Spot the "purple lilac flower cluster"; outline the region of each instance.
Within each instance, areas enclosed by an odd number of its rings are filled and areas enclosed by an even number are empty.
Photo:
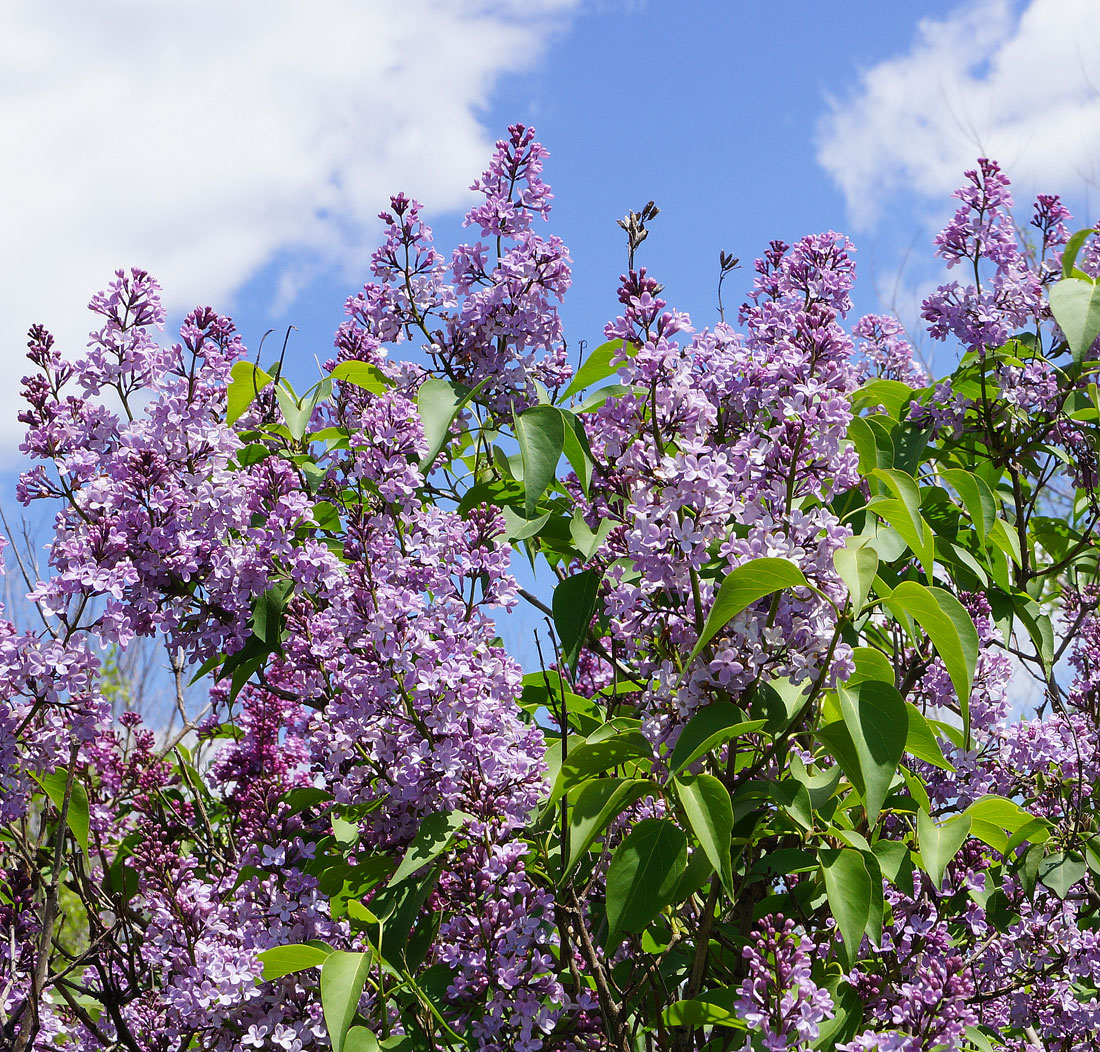
[[[90,305],[99,325],[83,358],[65,359],[41,326],[31,332],[24,453],[39,462],[20,479],[21,499],[59,502],[48,577],[32,591],[51,628],[31,634],[0,618],[0,826],[20,830],[0,850],[0,1026],[20,1050],[316,1050],[331,1046],[314,975],[301,970],[265,980],[261,954],[291,943],[364,951],[371,942],[348,916],[386,915],[383,884],[356,891],[357,873],[403,855],[427,819],[445,812],[456,825],[411,924],[428,938],[407,974],[379,966],[358,1007],[400,1042],[411,1025],[386,997],[434,981],[436,1017],[485,1051],[623,1050],[620,1031],[636,956],[647,954],[666,994],[698,996],[713,932],[724,989],[748,1032],[746,1049],[809,1050],[856,997],[840,1052],[961,1052],[976,1026],[1041,1037],[1051,1052],[1089,1048],[1100,1023],[1100,949],[1089,909],[1097,887],[1083,865],[1099,769],[1100,616],[1093,583],[1057,595],[1076,681],[1033,719],[1011,720],[1009,646],[985,594],[960,593],[977,636],[967,738],[935,732],[947,766],[906,759],[914,804],[939,820],[989,797],[1022,802],[1057,849],[1029,871],[1031,845],[969,835],[936,882],[918,869],[882,881],[881,923],[837,972],[838,926],[806,895],[803,923],[758,907],[765,894],[812,888],[806,865],[769,884],[753,869],[726,914],[713,912],[725,877],[687,889],[693,923],[613,940],[605,890],[612,854],[644,817],[667,831],[681,816],[652,780],[612,817],[582,882],[564,881],[565,843],[548,855],[547,724],[521,709],[522,670],[498,640],[495,619],[519,602],[503,511],[485,501],[439,500],[417,396],[430,371],[480,394],[476,409],[501,427],[570,377],[556,305],[571,283],[566,246],[532,228],[551,208],[534,131],[514,126],[473,188],[481,197],[466,219],[482,239],[442,256],[415,200],[392,197],[370,282],[348,303],[333,362],[373,366],[371,390],[340,380],[296,440],[266,390],[233,427],[226,422],[226,387],[246,352],[230,321],[206,307],[190,313],[171,347],[153,337],[164,320],[156,283],[143,271],[122,272]],[[620,278],[621,316],[608,326],[624,391],[581,416],[595,465],[590,486],[564,481],[591,530],[611,520],[601,545],[557,569],[598,571],[605,651],[583,647],[571,685],[596,695],[626,668],[637,683],[617,718],[662,757],[698,710],[783,680],[808,692],[807,719],[856,668],[849,588],[833,561],[854,531],[840,498],[869,495],[849,433],[858,386],[877,377],[924,389],[929,383],[897,321],[871,314],[845,329],[855,274],[850,241],[829,232],[768,247],[735,327],[695,330],[644,267]],[[994,162],[980,160],[936,249],[949,266],[970,265],[973,283],[943,285],[924,305],[931,333],[985,357],[1025,326],[1050,329],[1044,293],[1068,238],[1065,207],[1048,195],[1035,206],[1040,258],[1029,257],[1012,226],[1009,182]],[[131,713],[111,727],[96,651],[142,637],[163,640],[180,670],[220,669],[207,718],[167,744]],[[755,827],[776,815],[788,762],[836,779],[815,806],[838,806],[839,772],[807,723],[772,748],[757,721],[741,756],[728,744],[721,758],[741,842],[750,856]],[[1066,414],[1057,371],[1038,354],[993,365],[1006,436],[1024,419],[1040,420],[1078,485],[1096,485],[1095,448],[1081,421]],[[947,663],[873,610],[857,629],[892,652],[906,699],[931,721],[961,709]],[[788,559],[813,587],[772,592],[737,611],[685,671],[723,576],[763,556]],[[914,395],[906,423],[946,442],[972,425],[976,394],[945,381]],[[90,939],[73,950],[51,934],[60,878],[38,860],[69,846],[68,890],[83,897]],[[39,780],[58,773],[87,796],[87,833],[54,823]],[[818,832],[797,794],[776,846],[797,856]],[[867,816],[828,825],[828,843],[870,848]],[[421,340],[433,369],[389,363],[389,345]],[[906,807],[883,818],[881,844],[905,833]],[[896,562],[882,575],[916,583],[916,562]],[[1096,238],[1080,254],[1084,273],[1100,272]]]
[[[391,209],[379,214],[386,226],[386,240],[371,258],[375,280],[348,301],[344,341],[361,347],[365,341],[384,343],[420,336],[431,358],[448,378],[472,387],[485,382],[489,401],[503,411],[535,401],[538,383],[553,390],[562,387],[571,375],[555,303],[562,300],[571,283],[569,251],[558,237],[542,238],[535,233],[531,223],[536,214],[548,218],[553,194],[540,177],[547,152],[529,128],[517,124],[509,129],[509,139],[500,141],[488,170],[470,187],[483,197],[467,214],[465,222],[491,241],[459,245],[449,265],[433,246],[431,228],[420,218],[421,205],[401,195],[391,198]]]
[[[689,651],[713,598],[713,584],[699,575],[716,551],[728,569],[759,556],[779,556],[793,561],[824,594],[838,599],[845,593],[831,558],[851,533],[826,507],[829,498],[855,484],[856,458],[844,437],[851,414],[847,397],[857,386],[851,340],[840,326],[854,276],[850,242],[828,232],[789,247],[777,242],[757,265],[757,280],[742,314],[747,336],[725,325],[699,333],[685,346],[672,338],[691,329],[687,316],[665,309],[658,283],[643,270],[624,276],[619,296],[626,312],[605,330],[609,339],[623,340],[621,379],[635,392],[607,402],[588,419],[588,436],[603,470],[601,495],[587,510],[591,526],[610,516],[616,524],[596,559],[608,568],[605,606],[615,635],[659,685],[646,706],[654,736],[666,736],[718,689],[734,692],[762,676],[809,680],[828,664],[831,676],[845,678],[848,648],[834,639],[833,609],[827,600],[811,594],[783,598],[763,619],[756,608],[733,620],[712,644],[710,661],[698,663],[682,685],[673,654]]]
[[[742,983],[736,1009],[752,1030],[762,1037],[762,1048],[769,1052],[804,1051],[813,1047],[819,1035],[821,1022],[834,1015],[834,1002],[828,991],[816,985],[811,977],[813,954],[806,951],[806,937],[798,933],[793,919],[768,915],[760,921],[749,945],[743,951],[750,975]]]

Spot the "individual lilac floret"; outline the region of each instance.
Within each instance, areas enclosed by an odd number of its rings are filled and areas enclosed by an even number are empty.
[[[743,953],[748,963],[749,977],[741,984],[741,995],[734,1005],[754,1033],[761,1035],[763,1048],[771,1052],[809,1049],[818,1038],[822,1021],[834,1015],[834,1003],[828,991],[816,985],[812,978],[812,961],[795,929],[794,920],[768,915],[761,920],[753,937],[753,945],[745,947]],[[751,1048],[751,1037],[744,1048]]]

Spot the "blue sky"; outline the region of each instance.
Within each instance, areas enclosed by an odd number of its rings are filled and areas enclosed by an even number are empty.
[[[831,96],[847,96],[856,87],[860,70],[909,48],[917,23],[907,6],[876,3],[758,5],[700,0],[676,3],[651,0],[630,5],[608,2],[581,9],[528,70],[503,75],[479,119],[493,136],[515,120],[533,125],[552,153],[545,173],[557,196],[549,229],[563,237],[574,256],[574,285],[564,311],[570,341],[602,342],[602,325],[617,312],[614,289],[625,262],[624,236],[614,221],[653,198],[663,210],[638,258],[664,282],[670,302],[691,312],[699,325],[713,323],[718,251],[725,248],[749,264],[774,237],[790,240],[821,229],[849,229],[844,193],[816,159],[819,126]],[[301,327],[292,344],[304,348],[327,338],[347,284],[330,270],[277,319]],[[282,259],[251,280],[239,300],[241,322],[267,319],[279,278],[290,260]],[[456,214],[435,212],[433,222],[441,248],[467,237]],[[727,280],[726,299],[737,305],[749,268]],[[414,175],[404,189],[432,205]],[[951,11],[951,3],[926,3],[928,16]],[[904,217],[906,237],[921,230],[919,220]],[[868,310],[877,305],[874,289],[862,295]]]

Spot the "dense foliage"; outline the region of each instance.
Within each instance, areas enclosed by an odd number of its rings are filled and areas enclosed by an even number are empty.
[[[24,453],[39,462],[21,477],[20,498],[57,508],[47,576],[31,593],[44,618],[37,632],[0,621],[0,1046],[17,1050],[519,1050],[1085,1050],[1100,1035],[1100,840],[1094,794],[1100,772],[1100,590],[1097,583],[1098,240],[1069,234],[1058,198],[1039,197],[1028,228],[1014,226],[1008,182],[992,161],[971,172],[935,251],[963,275],[925,300],[931,334],[961,349],[952,375],[932,384],[891,317],[846,320],[855,273],[850,242],[831,232],[767,248],[736,320],[696,332],[633,259],[656,209],[627,217],[631,268],[618,289],[622,312],[573,375],[555,306],[571,284],[567,248],[534,228],[550,207],[541,146],[519,126],[498,147],[467,220],[480,239],[443,257],[413,200],[393,197],[370,281],[349,303],[325,377],[299,397],[275,365],[252,364],[230,321],[205,307],[190,314],[172,347],[153,339],[165,317],[149,274],[125,272],[89,304],[101,324],[83,358],[65,358],[42,327],[31,330]],[[143,636],[164,640],[179,682],[203,683],[210,702],[199,723],[170,741],[133,711],[110,723],[100,657]],[[497,621],[521,602],[540,610],[542,667],[523,670],[497,639]],[[555,587],[531,595],[510,574],[513,558],[528,558]],[[429,367],[389,357],[410,340]],[[1026,682],[1039,684],[1037,711],[1020,711]]]

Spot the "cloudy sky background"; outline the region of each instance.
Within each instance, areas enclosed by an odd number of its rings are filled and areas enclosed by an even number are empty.
[[[120,266],[140,265],[158,276],[173,321],[199,302],[233,314],[252,348],[268,328],[296,327],[290,351],[304,379],[327,356],[345,297],[362,282],[379,227],[374,215],[399,188],[426,202],[444,252],[463,236],[459,218],[495,138],[514,120],[532,123],[552,152],[546,173],[558,196],[552,225],[573,250],[575,285],[564,313],[570,340],[598,341],[626,255],[615,219],[653,197],[663,210],[640,257],[665,284],[670,300],[710,324],[719,249],[751,261],[771,240],[830,228],[849,231],[859,246],[860,311],[896,308],[912,323],[919,297],[941,274],[930,258],[930,237],[951,209],[949,194],[980,152],[999,158],[1013,176],[1021,203],[1038,189],[1063,192],[1083,221],[1096,221],[1100,194],[1100,5],[1093,0],[971,0],[910,4],[794,2],[774,7],[704,0],[317,0],[307,9],[288,0],[81,3],[14,0],[0,14],[0,122],[7,150],[0,174],[0,467],[18,468],[17,392],[28,324],[42,321],[74,352],[88,339],[87,299]],[[749,277],[744,270],[726,285],[736,303]]]

